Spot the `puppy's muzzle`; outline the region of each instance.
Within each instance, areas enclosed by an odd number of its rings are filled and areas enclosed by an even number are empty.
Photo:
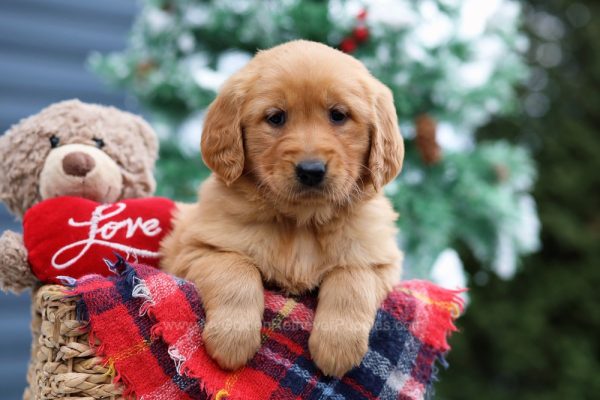
[[[324,180],[326,173],[327,169],[325,164],[321,161],[317,160],[306,160],[302,161],[296,165],[296,176],[298,181],[305,186],[314,187],[320,184]]]

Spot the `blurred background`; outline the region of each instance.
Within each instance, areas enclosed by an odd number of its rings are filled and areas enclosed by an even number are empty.
[[[600,120],[600,4],[591,1],[431,0],[324,1],[168,0],[83,2],[72,0],[3,0],[0,4],[0,131],[55,101],[76,97],[84,101],[109,104],[145,115],[161,136],[161,158],[156,171],[160,194],[181,200],[194,200],[196,187],[209,173],[197,154],[203,114],[223,80],[247,62],[255,51],[295,38],[321,41],[360,58],[393,92],[407,150],[404,172],[385,189],[401,216],[399,242],[406,253],[405,278],[428,278],[446,287],[469,286],[469,306],[458,324],[462,331],[451,338],[450,369],[441,371],[435,399],[593,399],[600,393],[600,198]],[[29,352],[29,295],[0,294],[0,392],[4,398],[19,398],[25,385],[25,373]],[[0,229],[20,230],[19,224],[3,208],[0,212]]]

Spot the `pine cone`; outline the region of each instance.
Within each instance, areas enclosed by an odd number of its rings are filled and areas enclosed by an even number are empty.
[[[147,60],[139,63],[136,67],[136,71],[137,75],[142,77],[146,76],[149,73],[156,68],[156,64],[151,60]]]
[[[494,172],[496,176],[498,182],[503,183],[507,181],[509,179],[510,175],[510,171],[508,167],[505,165],[497,164],[493,166]]]
[[[436,139],[437,122],[430,115],[426,114],[421,114],[415,118],[416,138],[416,144],[423,160],[426,164],[431,165],[440,161],[441,157],[441,149]]]

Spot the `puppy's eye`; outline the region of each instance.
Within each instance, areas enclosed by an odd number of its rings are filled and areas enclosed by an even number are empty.
[[[340,124],[344,123],[347,119],[347,114],[344,112],[338,109],[331,109],[329,112],[329,118],[332,123],[336,124]]]
[[[96,143],[96,147],[98,147],[100,149],[104,147],[105,145],[103,139],[93,137],[95,138],[91,139]]]
[[[280,127],[284,125],[286,121],[286,113],[283,111],[278,111],[269,115],[268,115],[266,119],[269,124],[275,127]]]
[[[57,148],[60,142],[59,136],[58,138],[56,135],[52,135],[49,139],[51,147],[52,148]]]

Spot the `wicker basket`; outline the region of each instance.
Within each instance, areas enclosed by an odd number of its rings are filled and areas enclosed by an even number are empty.
[[[113,384],[111,375],[89,344],[87,326],[76,319],[75,300],[66,296],[64,287],[53,285],[40,286],[33,292],[32,317],[32,354],[27,377],[29,385],[24,394],[24,400],[51,399],[122,399],[123,387],[119,384]]]

